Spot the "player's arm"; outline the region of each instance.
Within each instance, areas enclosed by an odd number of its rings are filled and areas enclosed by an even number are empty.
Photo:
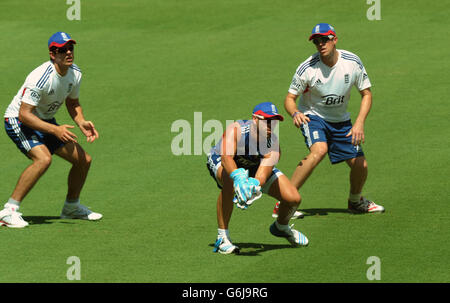
[[[365,142],[364,127],[365,121],[370,111],[372,104],[372,94],[370,88],[367,88],[360,91],[361,97],[362,97],[361,101],[360,110],[351,130],[347,135],[347,137],[351,135],[352,137],[352,145],[358,145]]]
[[[306,124],[311,120],[303,114],[297,107],[296,102],[298,95],[294,94],[293,94],[289,92],[286,97],[285,100],[284,105],[287,112],[293,119],[293,123],[298,129],[302,123],[306,123]]]
[[[79,127],[80,129],[87,138],[87,142],[92,142],[99,137],[99,135],[94,125],[91,121],[87,121],[83,115],[83,111],[78,98],[74,99],[67,97],[66,100],[66,107],[70,116],[73,120]]]
[[[255,179],[257,179],[260,183],[261,188],[266,182],[269,177],[272,173],[273,167],[274,167],[276,163],[278,163],[280,156],[280,152],[276,151],[271,151],[271,152],[265,155],[261,162],[255,175]]]
[[[229,126],[223,135],[222,139],[221,152],[221,160],[224,171],[233,181],[233,185],[234,191],[238,201],[244,203],[248,201],[251,197],[253,193],[253,188],[249,183],[248,176],[248,172],[243,168],[238,168],[234,158],[237,152],[237,143],[240,137],[240,125],[236,122]]]
[[[237,151],[238,133],[240,135],[238,131],[240,128],[239,124],[236,122],[228,126],[222,137],[221,156],[221,160],[223,168],[228,175],[238,168],[236,162],[234,161],[234,157]]]
[[[29,127],[38,131],[43,132],[49,133],[55,136],[60,140],[66,143],[71,142],[76,142],[76,135],[67,129],[74,128],[74,127],[70,125],[62,125],[58,126],[44,121],[37,117],[33,112],[36,106],[23,102],[22,101],[19,111],[19,120],[25,125]]]

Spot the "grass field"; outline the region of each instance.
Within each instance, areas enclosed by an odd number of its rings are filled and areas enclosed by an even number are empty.
[[[369,21],[365,16],[369,7],[364,0],[323,1],[211,0],[178,1],[174,0],[115,0],[81,1],[81,20],[70,21],[66,19],[67,1],[2,0],[0,4],[1,57],[0,106],[3,113],[29,72],[48,59],[47,40],[56,31],[67,31],[77,41],[75,61],[84,72],[80,98],[86,117],[94,122],[100,134],[98,142],[82,144],[94,159],[81,201],[105,216],[99,223],[58,219],[66,192],[67,163],[55,158],[50,168],[24,201],[20,211],[31,226],[21,230],[2,228],[0,232],[1,275],[0,282],[67,282],[68,258],[76,255],[81,261],[81,282],[367,282],[368,258],[376,255],[381,261],[381,282],[450,282],[449,204],[449,104],[446,99],[449,91],[450,64],[448,59],[449,35],[448,4],[444,1],[389,1],[381,0],[381,21]],[[211,253],[217,230],[215,208],[218,190],[205,167],[205,155],[172,155],[171,143],[177,133],[171,132],[172,122],[185,119],[194,125],[194,112],[202,112],[203,123],[212,119],[222,121],[249,118],[254,104],[265,101],[274,102],[284,114],[283,101],[296,67],[316,50],[307,39],[313,26],[320,22],[327,22],[335,26],[339,38],[338,47],[359,54],[373,83],[374,105],[365,126],[366,138],[364,148],[369,164],[369,177],[363,194],[386,207],[386,213],[376,215],[351,215],[347,213],[348,169],[344,163],[333,167],[326,158],[300,191],[303,198],[301,208],[308,216],[292,223],[309,237],[310,245],[305,248],[291,248],[287,242],[270,234],[271,214],[275,201],[265,196],[245,212],[235,209],[230,226],[232,240],[243,249],[241,255],[224,256]],[[3,133],[0,137],[0,198],[6,203],[21,172],[29,162]],[[307,153],[302,137],[288,117],[279,130],[283,155],[277,167],[290,177],[296,165]],[[359,94],[354,90],[349,108],[354,119],[359,109]],[[59,123],[73,123],[63,107],[56,116]]]

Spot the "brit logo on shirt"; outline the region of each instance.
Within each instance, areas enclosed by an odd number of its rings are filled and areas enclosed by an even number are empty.
[[[349,74],[345,74],[344,79],[346,84],[350,83],[349,82]]]
[[[73,85],[74,84],[70,83],[69,82],[68,89],[67,93],[70,93],[72,89]]]

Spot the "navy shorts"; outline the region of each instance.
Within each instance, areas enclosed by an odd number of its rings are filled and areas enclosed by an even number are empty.
[[[328,155],[332,164],[336,164],[346,160],[356,158],[364,155],[363,151],[360,145],[354,146],[351,141],[352,137],[346,137],[352,128],[352,124],[350,120],[336,123],[328,122],[321,118],[315,115],[307,115],[310,119],[309,124],[302,124],[301,129],[303,135],[307,146],[309,149],[315,142],[326,142],[328,146]]]
[[[209,153],[207,156],[207,163],[206,165],[212,178],[216,181],[217,186],[221,189],[223,184],[221,183],[217,174],[219,169],[221,165],[221,156],[216,154]],[[274,167],[271,174],[261,189],[262,192],[267,194],[270,188],[274,181],[284,174],[278,169]],[[257,171],[257,167],[253,169],[248,169],[249,173],[249,177],[254,177]]]
[[[43,144],[48,148],[52,155],[56,150],[65,145],[65,143],[53,135],[35,130],[26,126],[16,118],[5,118],[5,128],[6,132],[20,150],[23,153],[28,156],[28,152],[34,147]],[[44,120],[44,121],[52,124],[57,125],[55,118],[48,120]]]

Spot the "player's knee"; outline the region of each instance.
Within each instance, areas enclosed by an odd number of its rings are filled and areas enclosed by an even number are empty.
[[[33,158],[33,162],[37,165],[42,169],[45,170],[50,166],[52,162],[52,159],[51,155],[40,155],[39,157]]]
[[[352,168],[362,170],[367,170],[368,168],[368,164],[366,159],[364,158],[366,157],[358,157],[351,159],[351,160],[349,164]]]
[[[310,156],[314,158],[316,161],[320,161],[327,155],[328,149],[327,145],[325,144],[321,144],[313,147],[315,148],[311,149]]]
[[[91,164],[92,162],[92,157],[88,154],[86,152],[85,157],[85,164],[88,168]]]
[[[85,169],[89,169],[92,162],[92,157],[87,153],[85,153],[78,159],[77,164],[78,166],[83,168]]]
[[[292,186],[293,187],[289,189],[285,196],[284,202],[288,203],[290,205],[288,206],[294,207],[298,206],[301,202],[301,196],[296,188]]]

